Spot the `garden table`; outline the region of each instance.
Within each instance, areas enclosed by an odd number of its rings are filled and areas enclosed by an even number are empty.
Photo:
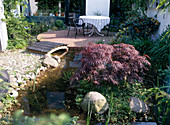
[[[89,34],[89,36],[93,35],[95,33],[101,36],[103,36],[105,35],[100,33],[102,28],[106,25],[109,24],[110,20],[110,17],[104,16],[80,16],[79,18],[83,19],[84,23],[87,24],[91,24],[92,26],[92,30],[88,32],[85,32],[85,34]],[[82,21],[79,21],[79,24],[82,24]]]

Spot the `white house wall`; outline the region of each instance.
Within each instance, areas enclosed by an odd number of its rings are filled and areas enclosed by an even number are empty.
[[[86,15],[95,15],[96,13],[100,13],[102,17],[103,16],[109,16],[110,8],[110,0],[86,0]]]
[[[147,11],[147,16],[149,17],[153,17],[156,19],[160,22],[161,23],[159,28],[156,34],[160,34],[165,30],[169,23],[170,26],[170,12],[167,11],[166,13],[162,13],[162,12],[161,10],[158,14],[157,13],[159,11],[154,8],[149,8]],[[157,18],[154,17],[156,14],[157,14],[157,16]]]
[[[6,49],[7,45],[8,38],[7,33],[6,23],[1,20],[2,19],[4,19],[5,18],[4,13],[4,7],[2,3],[2,0],[0,0],[0,48],[1,46],[0,51],[4,51]]]

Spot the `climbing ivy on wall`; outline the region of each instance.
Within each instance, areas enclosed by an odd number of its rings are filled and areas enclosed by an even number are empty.
[[[17,49],[24,48],[28,43],[32,37],[29,33],[30,28],[31,24],[26,21],[25,18],[24,13],[21,12],[20,14],[14,14],[14,10],[18,9],[17,8],[17,6],[22,6],[24,11],[24,8],[26,8],[26,5],[24,3],[28,1],[26,0],[3,0],[4,8],[5,19],[2,19],[6,22],[8,35],[8,49],[12,49],[15,48]]]

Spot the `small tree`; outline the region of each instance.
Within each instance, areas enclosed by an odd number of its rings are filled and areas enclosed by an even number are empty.
[[[148,60],[147,61],[145,56],[140,56],[138,51],[131,45],[130,45],[122,43],[120,44],[115,45],[97,44],[92,44],[85,47],[81,52],[83,56],[82,62],[82,66],[74,75],[71,79],[71,84],[76,82],[80,80],[84,80],[93,81],[93,83],[98,84],[98,85],[102,83],[102,81],[105,81],[106,83],[119,84],[120,81],[125,80],[132,83],[136,81],[142,82],[142,78],[141,75],[144,74],[144,70],[148,70],[146,66],[147,65],[151,66]]]

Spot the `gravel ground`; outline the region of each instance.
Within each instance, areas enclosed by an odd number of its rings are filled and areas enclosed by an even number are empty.
[[[38,66],[41,66],[39,69],[38,70],[38,71],[43,70],[45,70],[45,67],[42,67],[41,65],[43,56],[42,54],[38,54],[29,52],[27,50],[23,50],[21,49],[19,50],[7,50],[1,53],[0,54],[0,67],[6,70],[10,76],[10,83],[17,85],[19,84],[17,83],[26,83],[26,80],[30,79],[34,79],[35,76],[34,73]]]

